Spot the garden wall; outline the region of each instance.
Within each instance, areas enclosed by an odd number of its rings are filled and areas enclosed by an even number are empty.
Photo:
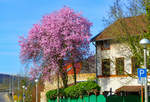
[[[56,78],[58,77],[53,77],[53,81],[50,82],[46,81],[44,83],[44,89],[41,93],[41,97],[40,102],[47,102],[46,97],[46,92],[53,89],[57,89],[57,79]],[[78,74],[77,77],[77,81],[86,81],[91,78],[95,78],[96,77],[95,73],[87,73],[85,74]],[[69,79],[68,84],[72,84],[74,82],[73,77],[73,75],[68,75],[68,81]],[[60,78],[60,87],[62,87],[63,86],[62,81]]]

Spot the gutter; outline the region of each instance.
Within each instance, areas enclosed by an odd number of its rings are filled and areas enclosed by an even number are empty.
[[[97,66],[97,48],[96,43],[96,41],[94,45],[94,42],[91,43],[96,47],[96,56],[95,54],[96,58],[95,57],[96,61],[96,65],[95,63],[96,69],[96,82],[98,85],[98,79]]]

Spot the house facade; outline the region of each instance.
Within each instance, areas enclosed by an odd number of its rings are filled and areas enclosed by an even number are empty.
[[[115,90],[123,86],[134,85],[141,85],[139,84],[138,84],[138,80],[134,78],[133,79],[130,75],[135,73],[136,69],[135,70],[134,60],[130,51],[129,47],[124,44],[114,42],[110,40],[103,40],[104,44],[106,41],[108,45],[106,45],[107,49],[102,48],[104,47],[101,43],[101,42],[101,41],[96,43],[100,43],[100,44],[97,44],[97,65],[99,84],[102,88],[101,92],[108,91],[113,90],[111,91],[115,92]]]
[[[94,43],[95,41],[96,49],[96,64],[97,72],[98,82],[101,87],[101,92],[108,92],[110,91],[115,92],[120,88],[125,86],[129,86],[133,87],[138,86],[142,85],[138,83],[137,71],[138,65],[136,65],[136,59],[133,55],[130,48],[127,44],[120,42],[119,42],[116,40],[117,36],[121,36],[126,34],[126,32],[134,36],[137,34],[139,34],[147,31],[146,26],[145,20],[144,16],[136,16],[138,17],[123,18],[125,19],[118,20],[105,29],[104,30],[104,31],[95,36],[92,40]],[[122,20],[125,22],[127,31],[126,31],[121,28],[121,24]]]

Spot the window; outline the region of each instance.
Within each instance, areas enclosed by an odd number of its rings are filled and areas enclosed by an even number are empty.
[[[105,76],[109,76],[110,74],[110,59],[103,59],[102,62],[102,75]]]
[[[116,58],[116,75],[124,75],[124,58]]]
[[[110,40],[105,40],[103,41],[102,42],[101,49],[104,50],[109,50],[110,48]]]
[[[136,57],[131,57],[132,70],[132,74],[137,74],[137,68],[139,68],[138,62]]]

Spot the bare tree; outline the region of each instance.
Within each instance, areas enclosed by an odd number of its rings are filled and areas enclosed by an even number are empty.
[[[113,41],[119,43],[117,42],[122,43],[128,45],[132,55],[129,54],[125,56],[129,57],[133,56],[136,60],[133,61],[135,61],[135,65],[143,65],[143,49],[139,42],[142,38],[149,38],[150,40],[150,4],[150,0],[115,0],[113,5],[111,6],[107,17],[104,18],[104,23],[109,27],[105,28],[107,29],[107,33],[112,34],[109,36],[113,36]],[[148,63],[150,63],[149,60]],[[128,72],[127,74],[129,75]],[[122,48],[121,50],[123,50]],[[150,50],[149,48],[148,50]]]

